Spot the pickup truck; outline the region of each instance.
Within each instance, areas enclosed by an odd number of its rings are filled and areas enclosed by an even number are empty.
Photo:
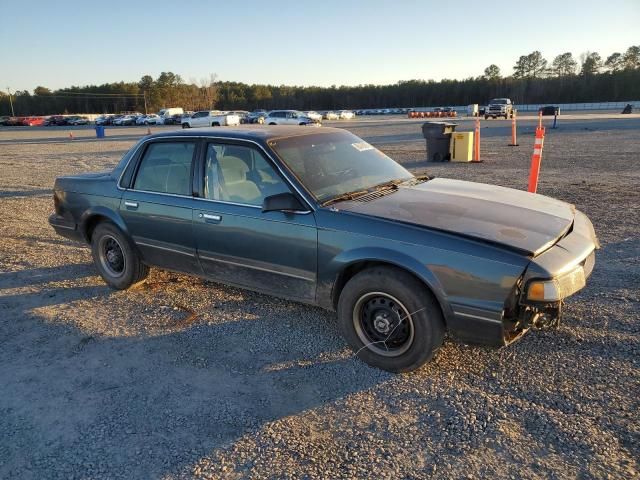
[[[209,126],[213,127],[218,126],[236,126],[240,124],[240,117],[236,114],[229,114],[217,111],[197,111],[191,117],[182,117],[182,128],[204,127]]]
[[[496,98],[491,100],[485,108],[484,117],[486,120],[491,116],[494,120],[498,117],[503,117],[506,119],[513,118],[514,112],[513,105],[512,101],[508,98]]]

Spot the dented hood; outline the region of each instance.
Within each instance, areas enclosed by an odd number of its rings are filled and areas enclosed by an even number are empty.
[[[408,223],[488,241],[523,251],[535,256],[551,246],[567,233],[574,219],[574,207],[569,204],[544,196],[508,188],[478,183],[446,179],[434,179],[414,186],[400,187],[396,192],[367,201],[354,200],[340,203],[335,206],[341,210]]]

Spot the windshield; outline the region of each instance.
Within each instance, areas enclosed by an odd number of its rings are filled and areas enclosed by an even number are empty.
[[[495,99],[491,100],[490,104],[507,104],[507,100],[506,99],[502,99],[498,98],[500,99]]]
[[[318,202],[322,203],[351,192],[365,191],[378,185],[394,181],[403,181],[411,179],[413,175],[393,160],[358,137],[346,131],[295,136],[276,140],[269,143],[281,159],[293,172],[307,189],[314,195]]]

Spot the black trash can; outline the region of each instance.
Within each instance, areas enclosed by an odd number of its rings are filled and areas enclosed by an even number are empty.
[[[441,122],[425,122],[422,126],[423,135],[426,140],[427,158],[428,161],[440,162],[450,160],[450,148],[451,136],[457,126],[457,123]]]

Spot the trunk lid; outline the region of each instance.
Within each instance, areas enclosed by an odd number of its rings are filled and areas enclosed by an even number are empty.
[[[523,251],[534,256],[549,248],[567,233],[573,222],[575,209],[572,205],[544,196],[503,187],[465,181],[445,179],[434,179],[417,185],[408,187],[401,186],[396,192],[366,201],[351,200],[334,205],[338,209],[463,235]]]

